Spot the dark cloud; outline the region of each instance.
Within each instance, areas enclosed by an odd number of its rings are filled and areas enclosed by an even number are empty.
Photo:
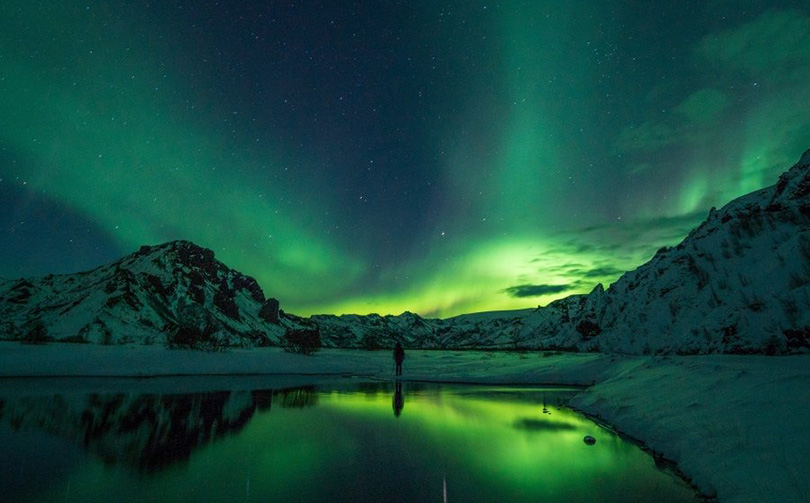
[[[564,264],[542,268],[542,272],[551,273],[561,273],[567,276],[576,276],[580,275],[582,271],[586,269],[583,265],[574,263],[575,264]]]
[[[519,298],[540,296],[560,293],[568,291],[576,288],[577,284],[551,285],[535,285],[525,284],[523,285],[518,285],[506,288],[503,291],[512,297]]]
[[[618,268],[611,266],[604,266],[589,270],[584,273],[584,276],[588,278],[594,278],[599,277],[612,276],[620,274],[626,272]]]

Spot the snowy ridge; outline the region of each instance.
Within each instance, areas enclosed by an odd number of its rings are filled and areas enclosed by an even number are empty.
[[[810,149],[776,184],[738,198],[719,210],[712,208],[706,220],[675,247],[660,249],[650,261],[627,273],[605,290],[600,284],[590,294],[571,296],[535,310],[478,313],[446,319],[425,319],[409,311],[397,316],[317,315],[305,320],[283,312],[275,299],[267,299],[255,279],[234,271],[215,259],[213,252],[184,240],[148,247],[112,263],[84,273],[0,281],[0,338],[38,341],[51,339],[77,342],[188,345],[189,341],[204,343],[202,347],[276,345],[289,328],[318,328],[325,347],[387,349],[399,341],[411,348],[530,348],[638,354],[783,353],[802,352],[810,349]]]
[[[465,348],[496,349],[517,348],[527,337],[523,332],[524,323],[521,318],[532,311],[524,310],[465,315],[444,320],[424,318],[409,311],[396,316],[392,315],[381,316],[377,314],[363,316],[357,315],[315,315],[309,319],[319,327],[324,345],[332,347],[374,349],[393,347],[397,341],[411,348]]]
[[[710,353],[762,353],[777,354],[807,350],[810,333],[810,151],[806,151],[798,163],[780,177],[775,185],[740,197],[718,210],[712,209],[704,222],[675,247],[660,249],[649,262],[624,275],[605,291],[600,284],[590,294],[569,297],[555,302],[525,318],[527,329],[533,333],[533,345],[608,352],[705,354]]]
[[[780,354],[810,349],[810,163],[809,149],[797,164],[781,176],[776,184],[740,197],[718,210],[712,208],[707,219],[675,247],[660,249],[649,262],[625,274],[606,290],[599,284],[589,295],[573,295],[535,310],[470,314],[444,320],[424,319],[410,312],[397,316],[313,316],[328,344],[337,347],[390,347],[397,339],[415,348],[536,348],[635,354],[654,353],[706,354],[711,353],[757,353]]]
[[[660,249],[652,259],[635,270],[625,274],[606,290],[599,284],[590,294],[571,296],[534,310],[469,314],[444,320],[424,319],[407,312],[397,316],[312,316],[328,344],[337,347],[390,347],[397,339],[414,348],[529,348],[638,354],[653,353],[707,354],[712,353],[759,353],[778,354],[806,351],[810,345],[810,149],[797,164],[781,176],[776,184],[741,197],[718,210],[712,208],[706,220],[675,247]]]
[[[285,331],[285,325],[295,325],[279,311],[277,301],[265,299],[263,292],[254,279],[232,270],[214,258],[214,252],[185,241],[175,241],[157,246],[143,246],[139,251],[110,264],[82,273],[15,280],[0,284],[0,334],[5,338],[28,340],[34,342],[53,339],[72,342],[162,344],[177,342],[176,337],[202,337],[207,344],[246,346],[274,344]]]

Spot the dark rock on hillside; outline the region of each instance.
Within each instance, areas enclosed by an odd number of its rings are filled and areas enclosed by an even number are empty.
[[[269,323],[274,323],[274,324],[279,322],[279,310],[280,304],[278,300],[273,298],[268,298],[263,304],[259,312],[259,317],[265,321]]]

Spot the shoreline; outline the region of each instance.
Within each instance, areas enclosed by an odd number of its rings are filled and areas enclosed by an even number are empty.
[[[438,383],[585,387],[567,405],[639,444],[656,458],[674,462],[678,474],[706,498],[722,501],[810,501],[810,481],[804,475],[803,467],[810,463],[810,432],[806,428],[806,417],[810,417],[810,355],[777,356],[735,355],[667,356],[639,356],[586,353],[501,353],[466,351],[409,351],[405,360],[403,382],[428,381]],[[125,346],[61,345],[29,346],[0,341],[0,395],[20,388],[20,383],[35,384],[42,393],[61,387],[82,388],[81,384],[121,389],[144,388],[157,392],[168,389],[189,392],[209,386],[287,384],[316,384],[346,377],[361,380],[394,380],[389,351],[323,350],[312,356],[292,355],[274,347],[206,353],[149,346]]]

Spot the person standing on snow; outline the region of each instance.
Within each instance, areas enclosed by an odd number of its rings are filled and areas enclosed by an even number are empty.
[[[402,375],[402,363],[405,357],[405,353],[404,350],[398,341],[395,347],[393,354],[394,360],[396,365],[395,370],[396,375],[398,376]]]

